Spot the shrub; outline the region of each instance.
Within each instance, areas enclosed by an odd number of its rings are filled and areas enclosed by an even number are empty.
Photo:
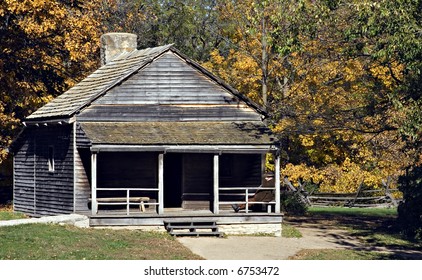
[[[301,200],[300,193],[298,192],[282,192],[280,202],[282,211],[289,214],[300,215],[302,215],[306,213],[308,208],[307,204]]]
[[[403,195],[403,202],[399,205],[398,210],[398,221],[401,228],[403,232],[407,237],[417,239],[422,239],[422,166],[415,166],[408,170],[405,175],[404,175],[399,178],[399,188]]]

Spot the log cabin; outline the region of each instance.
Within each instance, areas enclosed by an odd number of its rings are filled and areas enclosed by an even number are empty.
[[[217,77],[170,45],[138,50],[136,35],[125,33],[108,33],[101,37],[101,58],[102,66],[80,82],[24,119],[24,128],[12,146],[14,157],[14,210],[34,216],[54,215],[70,213],[80,213],[90,216],[90,226],[103,225],[168,225],[172,222],[212,222],[221,226],[226,225],[226,232],[241,225],[272,227],[277,232],[281,224],[278,143],[264,122],[267,115],[263,109]],[[247,206],[244,211],[235,212],[230,206],[235,203],[248,203],[248,199],[259,189],[273,192],[273,199],[265,202],[255,202],[263,211],[252,210]],[[275,181],[271,186],[263,185],[265,167],[265,156],[273,153],[275,160]]]

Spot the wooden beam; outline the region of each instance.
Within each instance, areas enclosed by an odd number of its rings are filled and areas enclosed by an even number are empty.
[[[218,154],[214,154],[213,161],[213,191],[214,195],[213,204],[213,210],[214,214],[219,214],[219,156]]]
[[[97,213],[98,206],[97,203],[97,153],[92,153],[91,156],[91,205],[92,215],[96,215]]]
[[[159,202],[158,209],[158,214],[163,214],[164,212],[164,154],[162,153],[161,152],[158,156],[158,204]]]
[[[120,144],[113,145],[99,144],[95,144],[91,146],[91,151],[111,152],[148,152],[171,153],[171,152],[178,153],[225,153],[248,154],[264,154],[268,152],[274,151],[274,147],[270,145],[214,145],[216,146],[208,145],[176,145],[178,146],[170,145],[118,145]]]
[[[276,155],[275,162],[275,203],[276,201],[275,208],[275,213],[279,213],[281,212],[280,205],[280,157],[277,153]]]

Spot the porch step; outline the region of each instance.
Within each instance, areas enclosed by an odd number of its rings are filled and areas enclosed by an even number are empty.
[[[213,236],[222,237],[223,233],[219,232],[218,226],[217,226],[216,222],[204,222],[182,221],[164,221],[165,227],[169,234],[173,236],[198,236],[196,237],[203,236]]]

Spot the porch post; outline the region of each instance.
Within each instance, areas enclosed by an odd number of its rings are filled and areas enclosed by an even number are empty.
[[[92,152],[91,155],[91,205],[92,215],[96,215],[98,210],[97,199],[97,152]]]
[[[158,157],[158,204],[159,202],[158,209],[158,214],[163,214],[164,212],[164,154],[160,153]]]
[[[219,156],[218,154],[214,154],[213,161],[213,195],[214,193],[213,206],[214,214],[218,214],[219,212]]]
[[[280,207],[280,156],[277,152],[276,154],[275,163],[275,203],[275,213],[279,213],[281,212]]]

